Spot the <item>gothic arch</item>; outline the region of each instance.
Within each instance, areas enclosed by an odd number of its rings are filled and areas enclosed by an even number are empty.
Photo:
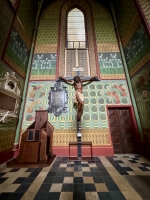
[[[58,39],[58,45],[57,56],[58,54],[57,63],[57,67],[59,75],[60,76],[64,76],[65,66],[65,56],[66,38],[66,15],[68,11],[74,7],[80,8],[80,10],[82,10],[85,15],[85,24],[87,37],[88,45],[89,56],[90,74],[92,76],[98,74],[97,71],[98,70],[97,55],[96,45],[94,28],[93,27],[93,23],[91,7],[89,5],[86,0],[72,1],[68,0],[62,5],[60,13],[59,34]]]

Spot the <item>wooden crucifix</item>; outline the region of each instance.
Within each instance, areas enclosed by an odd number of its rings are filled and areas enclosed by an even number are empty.
[[[75,76],[74,78],[74,82],[70,85],[73,85],[75,89],[74,101],[77,105],[77,121],[81,121],[81,118],[83,113],[84,103],[84,98],[83,94],[82,89],[84,85],[83,86],[83,82],[90,82],[100,80],[96,78],[98,77],[95,76],[89,79],[85,80],[81,80],[79,76]],[[69,83],[69,85],[71,81],[72,83],[72,80],[68,80],[63,77],[59,77],[60,79],[61,80],[65,82],[65,83]]]

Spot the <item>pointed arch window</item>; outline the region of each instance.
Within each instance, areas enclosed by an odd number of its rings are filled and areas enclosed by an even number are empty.
[[[86,43],[85,26],[84,16],[83,14],[79,9],[75,8],[68,13],[67,26],[67,47],[70,48],[86,48]]]
[[[89,76],[89,66],[88,55],[86,37],[85,24],[85,20],[83,12],[77,8],[73,8],[68,14],[67,19],[67,34],[66,49],[65,72],[65,76],[73,76],[77,75],[84,76]]]

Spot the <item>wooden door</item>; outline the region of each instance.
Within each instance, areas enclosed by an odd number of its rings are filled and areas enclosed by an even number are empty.
[[[132,123],[132,119],[130,115],[130,112],[128,108],[119,108],[117,109],[111,108],[109,109],[108,110],[109,121],[110,127],[110,131],[114,149],[114,153],[118,154],[121,153],[134,153],[135,151],[134,144],[133,131],[134,131]]]

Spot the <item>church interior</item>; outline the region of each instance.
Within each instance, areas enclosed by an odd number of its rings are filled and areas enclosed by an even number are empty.
[[[0,114],[0,199],[19,200],[50,200],[117,200],[150,199],[150,77],[150,0],[144,0],[34,0],[0,0]],[[82,91],[78,98],[83,101],[83,112],[80,120],[78,120],[79,102],[75,102],[76,92],[74,77],[79,77],[82,83]]]

